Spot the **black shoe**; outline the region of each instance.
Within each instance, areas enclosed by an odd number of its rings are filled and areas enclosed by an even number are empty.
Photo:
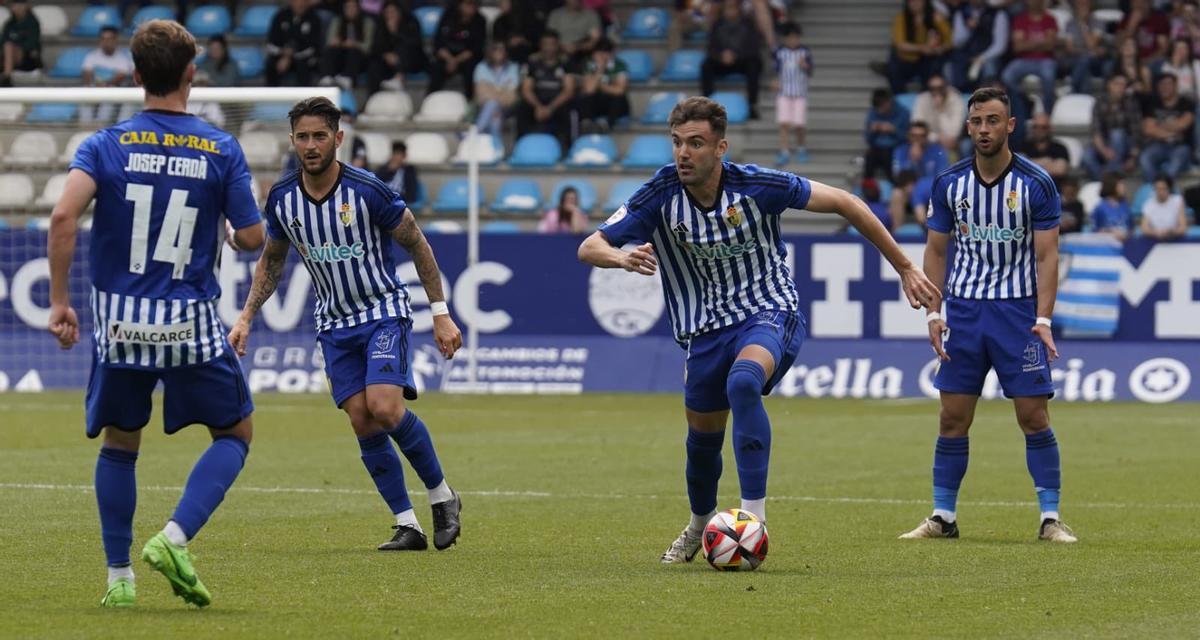
[[[436,549],[441,550],[447,549],[455,543],[460,534],[460,521],[459,516],[462,508],[461,499],[457,493],[451,490],[453,496],[450,500],[438,503],[432,505],[432,512],[434,527],[434,545]]]
[[[948,538],[959,538],[959,530],[957,526],[957,521],[949,522],[944,521],[941,516],[937,516],[935,515],[930,518],[941,525],[943,533],[943,537]]]
[[[428,546],[426,535],[420,531],[408,525],[394,525],[392,528],[396,531],[391,540],[378,546],[378,550],[387,551],[420,551],[427,550]]]

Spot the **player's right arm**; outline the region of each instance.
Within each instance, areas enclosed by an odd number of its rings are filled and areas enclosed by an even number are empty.
[[[231,329],[227,339],[239,356],[245,355],[248,337],[252,320],[265,302],[275,291],[279,283],[290,247],[290,241],[268,237],[262,254],[256,266],[250,290],[240,316]]]
[[[579,261],[601,268],[619,268],[644,275],[655,275],[657,266],[653,245],[649,241],[655,230],[654,209],[662,204],[658,202],[662,188],[659,176],[674,174],[674,166],[667,166],[660,170],[653,180],[643,185],[594,232],[583,241],[576,252]],[[626,251],[620,248],[630,243],[639,243],[632,251]]]
[[[653,246],[647,242],[628,252],[611,245],[607,237],[603,231],[596,231],[585,239],[578,249],[577,255],[579,260],[596,267],[605,268],[622,268],[627,271],[639,273],[643,275],[655,275],[657,262],[653,254]]]
[[[949,234],[928,228],[927,239],[923,261],[923,269],[926,276],[932,283],[944,283],[946,274],[947,250],[949,242]],[[937,305],[930,308],[927,317],[930,342],[941,361],[950,359],[943,346],[943,337],[947,329],[947,323],[940,313],[941,301],[939,298]]]
[[[72,169],[69,173],[62,195],[56,204],[51,214],[48,244],[48,253],[50,265],[50,295],[51,309],[48,328],[58,341],[61,348],[68,349],[79,341],[78,318],[69,300],[68,277],[75,250],[78,221],[97,191],[95,180],[86,172],[80,169]]]

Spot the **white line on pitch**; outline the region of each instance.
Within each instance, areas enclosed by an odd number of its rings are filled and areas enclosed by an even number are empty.
[[[496,490],[463,490],[458,493],[466,496],[525,498],[621,500],[684,500],[685,496],[679,495],[601,493],[556,493],[536,491]],[[770,501],[782,501],[845,504],[913,505],[929,504],[927,499],[912,499],[857,497],[785,496],[769,496]],[[247,487],[234,485],[230,491],[266,494],[313,494],[374,496],[376,492],[371,490],[342,488],[270,487]],[[1107,509],[1133,509],[1200,510],[1200,503],[1150,503],[1072,502],[1068,506],[1072,508]],[[21,483],[0,483],[0,489],[54,490],[91,492],[94,486],[77,484]],[[964,501],[959,504],[971,506],[1024,508],[1034,506],[1035,502],[1013,501]],[[183,488],[176,486],[149,485],[139,486],[139,490],[171,492],[179,492]],[[424,492],[413,490],[411,494],[420,494]]]

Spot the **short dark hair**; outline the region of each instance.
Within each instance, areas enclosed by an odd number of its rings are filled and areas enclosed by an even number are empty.
[[[677,103],[670,113],[668,124],[671,129],[690,121],[707,121],[719,139],[725,136],[728,120],[726,109],[719,103],[709,98],[701,96],[694,96]]]
[[[995,100],[1001,102],[1005,107],[1006,112],[1011,113],[1011,105],[1009,97],[1006,91],[997,87],[983,87],[973,92],[968,101],[967,107],[968,111],[977,104],[981,104]]]
[[[1174,191],[1174,181],[1170,176],[1166,174],[1161,173],[1156,175],[1154,179],[1152,184],[1155,184],[1161,181],[1166,183],[1169,191]]]
[[[323,118],[328,126],[335,132],[339,130],[339,123],[342,113],[340,109],[331,101],[327,98],[318,96],[302,100],[294,105],[288,114],[290,125],[293,130],[297,121],[301,118],[307,116],[315,116]]]
[[[796,21],[788,21],[781,24],[779,28],[779,32],[781,36],[786,36],[794,34],[797,35],[802,35],[802,28]]]
[[[919,128],[923,129],[927,132],[931,131],[930,130],[929,124],[922,120],[915,120],[910,122],[910,130],[914,128]]]
[[[99,35],[103,35],[110,32],[115,35],[119,35],[119,30],[117,26],[109,24],[111,25],[103,25],[99,31]]]
[[[893,96],[890,89],[881,87],[872,91],[871,98],[871,102],[872,108],[879,108],[885,103],[891,100]]]
[[[605,37],[601,37],[596,43],[592,51],[599,51],[610,52],[614,51],[614,46],[613,41]]]
[[[547,28],[543,29],[540,37],[543,38],[549,37],[556,40],[560,40],[560,34],[555,29]]]
[[[1177,83],[1178,81],[1176,74],[1169,72],[1160,72],[1154,79],[1154,84],[1157,86],[1162,80],[1169,79]]]
[[[397,140],[392,143],[391,147],[392,153],[398,153],[396,152],[407,154],[407,146],[405,142],[401,140]]]
[[[1108,172],[1103,175],[1101,183],[1100,198],[1116,198],[1118,194],[1117,190],[1123,178],[1121,174],[1116,172]]]
[[[130,49],[135,68],[141,79],[144,90],[150,95],[164,96],[179,89],[183,82],[184,74],[196,56],[196,40],[181,24],[173,20],[156,19],[142,23],[131,40]]]

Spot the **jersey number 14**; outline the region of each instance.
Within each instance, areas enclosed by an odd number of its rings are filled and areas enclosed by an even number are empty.
[[[181,279],[192,256],[191,246],[198,209],[187,205],[188,191],[180,189],[172,189],[168,205],[159,232],[153,255],[153,260],[172,264],[172,279]],[[129,269],[133,273],[141,274],[145,272],[154,190],[154,186],[141,184],[127,184],[125,198],[134,203]]]

